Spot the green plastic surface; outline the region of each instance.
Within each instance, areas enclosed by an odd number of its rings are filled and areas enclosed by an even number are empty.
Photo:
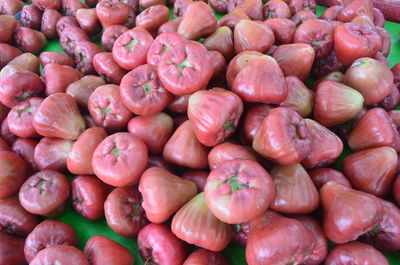
[[[135,238],[127,239],[116,234],[108,227],[104,218],[93,222],[87,220],[74,211],[71,205],[69,205],[63,215],[57,219],[73,226],[77,233],[79,241],[79,247],[83,249],[88,239],[95,235],[102,235],[118,242],[128,248],[133,255],[135,260],[135,264],[143,264],[138,251],[136,240]],[[400,61],[400,25],[392,22],[386,22],[385,28],[389,33],[392,41],[390,54],[388,60],[391,67]],[[232,265],[243,265],[247,264],[245,260],[245,252],[243,247],[233,244],[232,244],[223,251],[223,252]],[[58,40],[53,40],[48,42],[45,51],[55,51],[64,53],[61,48]],[[395,252],[397,253],[386,254],[389,260],[391,265],[400,264],[400,252]],[[326,8],[318,6],[317,13],[319,16]],[[345,155],[350,152],[346,149],[345,151],[336,167],[340,167],[340,163]],[[101,45],[98,39],[94,41],[101,46]],[[223,15],[217,14],[218,20]]]

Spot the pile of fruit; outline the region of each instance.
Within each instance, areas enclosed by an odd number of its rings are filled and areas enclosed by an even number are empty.
[[[380,10],[373,7],[372,0],[337,1],[317,19],[315,0],[211,0],[207,2],[186,0],[37,0],[27,3],[17,0],[0,0],[0,265],[134,265],[133,255],[122,245],[102,235],[93,236],[82,251],[77,248],[79,236],[70,225],[56,220],[70,203],[81,216],[92,221],[105,217],[108,226],[117,234],[127,238],[136,238],[143,264],[172,265],[228,265],[228,260],[221,252],[231,243],[245,246],[248,265],[362,265],[385,265],[390,263],[382,253],[400,251],[400,171],[398,153],[400,149],[400,110],[395,110],[400,101],[400,62],[390,70],[387,59],[392,40],[384,27],[385,20]],[[48,40],[57,38],[64,52],[42,52]],[[224,14],[218,22],[215,12]],[[175,17],[170,21],[170,7]]]

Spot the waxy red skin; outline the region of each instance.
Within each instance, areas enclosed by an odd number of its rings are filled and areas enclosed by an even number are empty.
[[[256,104],[258,105],[251,106],[244,115],[243,122],[242,120],[241,141],[245,144],[250,144],[252,143],[257,132],[262,122],[272,108],[271,106],[264,104]]]
[[[333,38],[334,28],[330,23],[320,19],[316,19],[314,20],[308,20],[302,23],[296,30],[293,41],[296,43],[308,43],[314,48],[315,52],[315,58],[318,59],[325,58],[333,49]]]
[[[337,135],[332,132],[327,128],[315,121],[311,119],[305,119],[309,134],[311,135],[311,153],[301,162],[305,167],[310,168],[325,166],[333,164],[336,160],[341,154],[343,150],[343,144],[341,140]],[[322,145],[325,148],[321,148]]]
[[[43,249],[47,248],[54,245],[65,245],[76,246],[78,242],[77,241],[76,234],[74,228],[69,225],[65,223],[53,220],[45,220],[35,227],[35,229],[30,233],[26,239],[24,250],[25,257],[28,262],[31,262],[36,255]]]
[[[324,211],[323,228],[325,233],[330,240],[336,243],[344,243],[355,240],[361,235],[373,229],[376,225],[380,223],[382,216],[382,205],[379,199],[373,195],[360,191],[355,190],[338,183],[334,181],[330,181],[323,186],[320,191],[321,200]]]
[[[0,251],[2,254],[0,258],[0,262],[4,264],[22,265],[26,265],[26,261],[23,254],[23,250],[25,242],[25,239],[11,236],[3,232],[0,232]]]
[[[78,0],[62,0],[62,10],[65,15],[69,15],[76,16],[77,10],[83,8],[87,9],[88,7],[82,1]]]
[[[9,129],[7,119],[4,119],[1,125],[0,132],[1,136],[4,141],[10,145],[14,144],[14,143],[19,137],[13,134]]]
[[[385,29],[380,27],[375,27],[376,31],[379,35],[380,36],[382,41],[382,45],[381,50],[380,50],[385,57],[387,57],[390,51],[391,43],[391,39],[389,34]]]
[[[137,115],[154,115],[165,109],[171,101],[172,97],[171,93],[165,89],[160,80],[157,73],[157,67],[149,64],[146,64],[139,66],[125,75],[122,80],[119,88],[122,101],[128,109]]]
[[[312,0],[293,0],[289,2],[289,7],[293,15],[303,10],[308,11],[315,13],[316,11],[316,1]]]
[[[103,46],[106,51],[111,52],[114,44],[118,37],[127,31],[128,31],[128,28],[126,26],[122,25],[111,25],[104,29],[104,31],[101,37],[101,42]]]
[[[35,265],[50,264],[56,261],[57,262],[62,265],[66,265],[71,263],[77,265],[89,265],[89,263],[83,254],[81,250],[71,246],[59,245],[54,245],[39,252],[35,257],[30,264]]]
[[[90,39],[87,35],[82,29],[77,26],[66,26],[62,32],[60,36],[60,43],[63,50],[66,54],[72,57],[74,56],[74,53],[76,45],[81,41],[87,41]],[[61,20],[60,18],[59,23]]]
[[[315,247],[315,238],[311,230],[300,222],[294,219],[281,216],[273,211],[267,211],[265,214],[255,219],[250,223],[251,229],[248,238],[246,248],[246,260],[249,265],[256,265],[269,264],[284,265],[292,263],[304,264],[309,259]]]
[[[289,108],[280,107],[271,110],[261,124],[261,125],[254,138],[253,145],[254,150],[266,158],[283,165],[293,165],[300,162],[302,160],[311,152],[311,136],[308,131],[306,123],[297,112]]]
[[[185,39],[179,34],[175,32],[170,32],[166,33],[163,33],[156,37],[149,50],[147,54],[147,63],[155,66],[159,65],[161,58],[169,48],[174,46],[181,42],[185,41]]]
[[[28,175],[28,166],[25,161],[18,156],[18,155],[13,152],[9,151],[0,151],[0,173],[1,171],[0,178],[0,199],[4,199],[8,197],[12,196],[18,193],[19,189],[26,179]]]
[[[116,2],[109,0],[105,0],[107,1],[100,1],[96,6],[96,13],[103,27],[103,28],[107,28],[109,26],[117,24],[124,24],[128,19],[128,8],[127,4],[118,1]]]
[[[248,235],[250,232],[250,227],[249,223],[246,223],[242,224],[237,224],[233,226],[234,232],[234,234],[231,241],[235,243],[244,247],[245,247],[247,243]]]
[[[19,201],[18,196],[9,197],[0,201],[0,231],[7,233],[13,236],[26,237],[35,227],[38,223],[38,218],[34,215],[26,211],[21,205]]]
[[[40,30],[41,24],[42,15],[43,13],[37,6],[33,5],[28,5],[23,7],[21,15],[21,21],[23,26],[26,27],[36,30]]]
[[[209,172],[208,171],[200,170],[189,170],[184,173],[183,172],[182,178],[193,182],[195,183],[197,188],[198,192],[203,192]]]
[[[25,52],[29,52],[35,54],[37,54],[45,47],[46,41],[45,35],[39,31],[34,30],[26,27],[19,27],[16,31],[14,37],[15,42],[17,46],[18,47]]]
[[[399,150],[399,133],[396,127],[386,111],[381,108],[374,108],[367,111],[360,119],[351,132],[348,139],[348,144],[351,149],[355,151],[370,148],[384,146],[390,146],[396,149],[396,151]]]
[[[23,68],[28,71],[30,71],[36,74],[39,74],[39,58],[35,55],[31,53],[24,53],[16,57],[7,64],[11,65],[18,66]]]
[[[180,96],[173,95],[172,100],[169,105],[168,108],[168,110],[173,112],[174,113],[182,114],[186,114],[188,106],[189,98],[192,95],[190,94],[186,95]]]
[[[89,9],[85,8],[81,8],[76,11],[76,18],[80,26],[89,36],[93,36],[101,31],[101,27],[98,18],[97,19],[96,9],[94,8]]]
[[[120,187],[113,190],[108,196],[104,205],[105,216],[108,226],[112,229],[118,234],[125,237],[136,237],[138,233],[143,227],[149,223],[145,215],[145,213],[141,205],[142,197],[137,188],[137,186],[129,186],[125,187]]]
[[[147,163],[146,169],[153,167],[157,167],[162,168],[170,172],[171,173],[175,174],[175,167],[171,164],[165,161],[162,157],[163,156],[158,156],[152,155],[154,156],[149,156],[148,161],[148,165]],[[208,177],[208,174],[207,175]]]
[[[275,18],[279,18],[290,19],[292,15],[288,5],[285,2],[281,0],[271,0],[273,1],[269,1],[264,5],[263,9],[264,19],[269,20],[267,19]]]
[[[222,164],[228,161],[235,159],[242,159],[251,160],[259,163],[259,158],[257,154],[253,151],[251,147],[239,145],[234,143],[225,142],[220,144],[219,144],[212,148],[208,155],[208,161],[210,169],[214,170]]]
[[[127,71],[121,68],[114,59],[111,52],[101,52],[96,54],[93,58],[93,63],[94,69],[99,75],[103,77],[106,82],[109,83],[119,85],[123,77],[127,72]]]
[[[167,3],[167,1],[165,0],[139,0],[138,3],[140,8],[145,9],[151,6],[156,5],[166,5]],[[171,3],[172,5],[174,4],[172,3]]]
[[[100,235],[97,235],[90,238],[85,245],[84,254],[87,259],[91,265],[134,265],[134,259],[128,250],[128,249],[116,242],[104,236]]]
[[[105,82],[103,78],[98,76],[90,75],[86,75],[88,76],[85,76],[79,80],[72,83],[66,88],[66,93],[72,96],[76,101],[81,110],[85,111],[87,108],[88,101],[90,96],[94,91],[96,88],[100,86],[105,84]]]
[[[186,254],[186,247],[184,243],[176,237],[166,225],[160,224],[149,224],[142,229],[141,229],[138,235],[138,245],[139,251],[143,261],[146,263],[157,265],[180,265],[185,260]]]
[[[2,15],[0,18],[0,42],[7,43],[11,42],[13,40],[13,36],[18,23],[17,24],[17,20],[12,16],[8,15]]]
[[[230,60],[234,55],[234,47],[233,32],[230,28],[226,26],[222,26],[222,27],[217,28],[215,32],[207,37],[203,42],[203,43],[209,51],[217,51],[221,53],[225,58],[225,59]],[[214,75],[215,77],[215,72]]]
[[[288,44],[292,42],[295,33],[296,27],[295,23],[289,19],[283,18],[272,18],[267,20],[266,21],[265,19],[264,24],[268,25],[274,33],[275,37],[275,40],[282,44]],[[282,0],[277,0],[280,1]]]
[[[341,172],[334,169],[328,168],[317,168],[308,172],[311,179],[318,190],[325,184],[329,182],[330,181],[334,181],[350,188],[351,188],[351,185],[349,181]]]
[[[149,49],[154,39],[149,32],[142,28],[139,27],[129,30],[118,37],[114,44],[112,52],[115,61],[123,68],[127,70],[133,70],[138,66],[146,63],[146,56]]]
[[[234,57],[229,63],[227,70],[226,76],[226,80],[228,84],[229,87],[232,87],[235,78],[239,73],[252,59],[260,57],[264,54],[261,53],[256,51],[244,51]]]
[[[148,149],[141,139],[125,132],[120,132],[109,136],[102,141],[97,147],[92,158],[92,164],[95,175],[107,184],[112,185],[117,187],[131,185],[138,183],[141,174],[144,170],[147,164],[148,156]]]
[[[213,74],[212,61],[205,46],[195,41],[188,41],[186,42],[181,42],[167,50],[161,58],[158,68],[158,75],[164,87],[173,94],[180,95],[190,94],[205,87]]]
[[[226,260],[222,254],[218,252],[214,252],[204,249],[198,249],[190,254],[182,265],[195,265],[193,264],[200,265],[229,265],[228,261]]]
[[[319,199],[318,192],[305,169],[299,163],[291,166],[284,166],[276,165],[270,172],[274,182],[276,193],[273,203],[271,203],[270,208],[276,211],[289,214],[305,214],[310,213],[318,207],[319,203]]]
[[[0,137],[0,151],[9,151],[10,149],[10,147],[8,143]]]
[[[79,71],[67,65],[51,64],[47,64],[43,69],[41,77],[46,86],[45,91],[46,95],[50,95],[61,92],[65,92],[67,87],[72,83],[82,78],[83,74]]]
[[[312,113],[312,108],[314,107],[315,99],[315,94],[312,90],[308,89],[306,85],[298,78],[295,76],[286,76],[285,79],[287,86],[288,90],[288,94],[285,100],[279,105],[285,107],[290,107],[294,109],[304,118],[308,116]]]
[[[237,6],[234,8],[237,9],[244,11],[248,16],[250,18],[253,20],[263,20],[263,2],[260,0],[246,0],[242,1],[238,1]]]
[[[1,55],[0,56],[0,67],[4,67],[7,63],[17,56],[22,54],[22,51],[18,48],[6,43],[0,43],[0,47],[2,51]]]
[[[19,156],[23,158],[30,167],[32,173],[33,172],[34,173],[38,171],[37,167],[34,160],[34,150],[36,146],[38,143],[38,141],[30,139],[24,138],[18,138],[12,146],[12,151],[19,155]]]
[[[211,0],[207,2],[209,3],[209,4],[217,13],[224,14],[225,14],[234,9],[235,5],[236,5],[236,1],[232,0],[225,1]]]
[[[191,182],[169,172],[162,168],[152,167],[145,170],[140,179],[139,190],[143,197],[142,206],[149,221],[153,223],[162,223],[166,221],[187,202],[197,194],[197,189],[195,183]]]
[[[215,88],[205,91],[199,91],[193,94],[189,99],[188,112],[188,116],[191,122],[197,138],[201,143],[207,146],[214,146],[222,142],[231,135],[233,134],[239,122],[240,117],[243,111],[243,104],[240,98],[235,94],[227,90],[220,88]],[[215,115],[215,113],[219,113],[219,115]],[[225,106],[222,109],[221,106]]]
[[[400,179],[398,175],[397,175],[393,184],[393,188],[392,186],[394,200],[398,206],[399,204],[400,206]]]
[[[81,41],[76,44],[74,51],[74,57],[76,64],[76,69],[83,73],[85,75],[91,74],[95,74],[95,70],[93,65],[93,61],[96,54],[101,53],[104,51],[97,46],[97,45],[90,41]]]
[[[97,147],[107,136],[105,129],[101,127],[93,127],[84,131],[80,137],[74,142],[70,151],[68,154],[66,161],[68,169],[71,173],[81,175],[93,175],[92,163],[92,159],[94,152]]]
[[[85,124],[83,118],[80,113],[75,99],[70,95],[63,93],[56,93],[45,98],[33,116],[33,125],[35,129],[40,135],[50,137],[57,137],[68,140],[76,140],[85,128]]]
[[[47,64],[54,64],[67,65],[73,67],[75,67],[75,63],[72,58],[67,55],[58,52],[54,52],[48,51],[49,52],[45,52],[41,53],[39,59],[40,59],[40,63],[42,66],[43,69]]]
[[[3,77],[0,80],[0,100],[2,104],[10,108],[16,105],[23,100],[29,97],[37,95],[43,93],[44,85],[39,76],[36,74],[26,70],[20,67],[16,66],[9,65],[2,69],[1,73],[5,73]]]
[[[208,52],[213,62],[214,73],[208,85],[209,86],[211,87],[216,86],[224,86],[225,82],[225,77],[227,68],[227,64],[226,60],[224,56],[221,52],[212,50]]]
[[[58,21],[62,16],[57,10],[53,9],[45,9],[42,16],[41,25],[41,32],[45,35],[47,39],[52,39],[58,37],[56,27]]]
[[[88,108],[91,115],[94,121],[97,126],[104,127],[108,131],[117,131],[125,128],[131,118],[132,118],[133,114],[126,108],[121,99],[119,88],[117,85],[103,85],[96,88],[89,98],[88,103]]]
[[[239,21],[245,19],[249,20],[250,19],[248,15],[243,11],[238,9],[235,9],[230,12],[222,17],[217,23],[218,27],[227,26],[232,30],[234,30],[234,28]]]
[[[326,9],[320,17],[320,19],[322,19],[328,21],[333,21],[337,20],[337,17],[339,14],[343,9],[343,7],[339,5],[333,5]]]
[[[337,59],[335,51],[333,51],[326,57],[315,61],[312,68],[311,73],[314,78],[320,78],[324,76],[328,75],[334,72],[338,72],[342,69],[342,65]],[[314,83],[315,88],[316,87],[316,83]],[[331,80],[334,81],[336,80]]]
[[[350,21],[356,17],[356,16],[360,16],[363,15],[373,19],[373,5],[372,1],[362,1],[358,0],[356,1],[351,1],[348,5],[344,6],[344,7],[340,14],[338,15],[337,20],[342,22],[346,22]]]
[[[69,196],[70,188],[69,182],[65,175],[53,170],[44,170],[37,173],[28,178],[22,186],[20,190],[19,197],[21,204],[27,211],[37,215],[52,216],[60,214],[59,210],[63,208],[63,205]]]
[[[238,54],[244,51],[256,51],[264,53],[273,45],[275,41],[275,37],[273,32],[269,26],[261,22],[254,21],[248,20],[242,20],[235,26],[234,33],[234,43],[235,53]]]
[[[371,27],[367,25],[363,25],[354,23],[345,23],[336,27],[334,34],[334,48],[337,56],[340,62],[345,66],[349,66],[357,59],[364,57],[369,57],[371,56],[381,49],[382,43],[381,38],[377,32]]]
[[[71,149],[73,141],[69,140],[59,139],[60,138],[43,137],[40,141],[35,148],[34,155],[34,160],[39,170],[44,170],[46,169],[60,171],[64,171],[67,169],[66,160],[67,156]]]
[[[337,264],[348,265],[357,264],[355,265],[368,264],[374,264],[389,265],[388,261],[383,254],[371,246],[360,242],[352,242],[345,244],[339,245],[332,249],[327,258],[325,262],[326,265],[335,265]]]
[[[200,193],[193,198],[178,211],[173,218],[171,226],[172,232],[179,238],[191,244],[213,251],[221,251],[228,245],[232,237],[232,227],[216,218],[208,208],[204,197],[204,193]]]
[[[165,145],[171,136],[173,132],[173,119],[168,115],[164,113],[160,113],[150,116],[137,116],[131,119],[128,125],[128,131],[133,135],[138,137],[142,139],[148,148],[150,153],[155,154],[161,154],[163,150]]]
[[[71,185],[71,193],[72,203],[75,210],[84,217],[89,220],[95,220],[101,218],[104,214],[104,203],[107,196],[107,192],[105,184],[98,179],[94,176],[77,176],[72,180]]]
[[[145,29],[154,35],[156,35],[158,29],[161,25],[169,20],[169,9],[164,5],[154,5],[144,10],[136,17],[136,19],[135,23],[137,27],[141,27]]]
[[[390,147],[379,147],[377,148],[367,149],[350,154],[343,161],[343,172],[355,188],[362,191],[367,192],[376,196],[384,196],[389,192],[396,173],[397,173],[398,161],[396,150]]]
[[[56,26],[57,35],[60,37],[61,37],[62,33],[63,32],[65,28],[72,26],[73,27],[79,27],[79,25],[75,17],[73,16],[63,16],[57,21]]]
[[[272,179],[267,172],[255,161],[243,159],[236,159],[227,161],[211,171],[204,190],[204,194],[208,207],[216,217],[224,222],[232,224],[241,224],[249,221],[265,212],[273,201],[275,197],[275,188]]]
[[[398,251],[400,248],[400,228],[399,224],[400,220],[400,209],[396,205],[389,201],[381,200],[382,205],[383,209],[383,215],[380,224],[370,231],[362,236],[361,240],[373,246],[379,250],[383,252],[389,252]]]
[[[299,11],[293,15],[291,19],[294,23],[295,21],[296,26],[298,26],[302,24],[304,22],[311,19],[317,19],[317,16],[313,12],[305,10],[301,10]]]
[[[35,97],[31,97],[21,102],[13,107],[8,114],[7,119],[9,126],[10,131],[14,134],[20,137],[34,137],[39,136],[33,127],[32,121],[33,119],[33,114],[37,109],[43,100],[42,98]]]

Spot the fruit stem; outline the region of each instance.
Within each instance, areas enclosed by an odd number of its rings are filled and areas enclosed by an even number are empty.
[[[29,97],[31,95],[26,91],[24,91],[23,95],[19,97],[18,98],[19,101],[21,101]]]
[[[170,46],[165,44],[164,43],[163,48],[160,54],[163,55],[164,55],[166,51],[172,47],[173,46]]]
[[[144,91],[146,96],[150,93],[154,91],[156,91],[156,89],[154,89],[151,85],[150,81],[149,81],[145,83],[140,86],[142,87]]]
[[[109,105],[108,107],[104,108],[100,108],[101,112],[102,112],[103,116],[108,116],[106,115],[112,114],[112,111]]]
[[[109,152],[117,158],[119,158],[120,154],[121,156],[122,150],[118,148],[115,146],[114,147],[114,148]]]
[[[366,233],[367,235],[372,237],[373,236],[374,236],[379,233],[383,231],[383,230],[380,224],[377,224],[374,228]]]
[[[189,60],[186,57],[185,60],[184,60],[180,63],[176,64],[176,66],[181,74],[182,74],[183,70],[187,67],[194,68],[194,66],[190,64]]]
[[[136,45],[140,44],[140,42],[133,38],[132,39],[129,43],[124,46],[128,51],[128,52],[131,51],[131,48]]]
[[[231,186],[232,193],[233,192],[235,192],[243,188],[247,188],[250,186],[247,184],[242,184],[239,180],[237,175],[233,175],[232,177],[231,175],[225,183]]]

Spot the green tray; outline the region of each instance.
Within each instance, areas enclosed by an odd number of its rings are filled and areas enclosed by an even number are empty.
[[[135,238],[130,239],[122,237],[114,233],[108,226],[104,218],[93,222],[87,220],[74,211],[71,205],[69,204],[64,214],[56,220],[67,223],[74,227],[77,233],[79,241],[79,248],[83,249],[88,239],[96,235],[102,235],[118,242],[128,248],[134,257],[135,261],[135,264],[144,264],[142,261],[138,251],[137,243]],[[389,33],[392,41],[391,50],[388,59],[390,67],[391,67],[400,61],[400,25],[392,22],[385,22],[385,28]],[[243,247],[231,243],[223,252],[232,265],[243,265],[247,264],[245,260],[245,251]],[[55,51],[64,53],[61,48],[58,40],[48,41],[44,51]],[[386,255],[392,265],[400,264],[400,252],[395,253],[387,254]],[[317,14],[321,15],[325,8],[318,5]],[[223,15],[217,14],[217,18],[220,19]],[[337,166],[339,167],[343,157],[341,158]],[[101,46],[98,40],[94,41]],[[348,150],[343,153],[348,153]]]

